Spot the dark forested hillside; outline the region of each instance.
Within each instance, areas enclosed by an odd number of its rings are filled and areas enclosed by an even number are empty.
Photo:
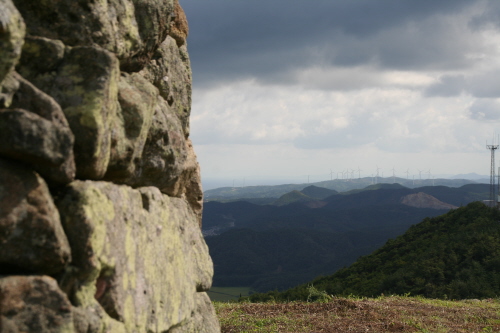
[[[282,290],[311,280],[320,275],[332,274],[341,268],[350,265],[361,256],[369,254],[381,246],[389,239],[403,234],[410,226],[421,222],[424,218],[441,215],[449,211],[450,207],[436,206],[440,209],[422,207],[416,208],[404,203],[404,199],[426,191],[458,204],[476,197],[476,193],[459,188],[433,187],[414,189],[405,188],[397,184],[378,184],[361,191],[354,191],[350,194],[337,194],[333,191],[310,187],[306,191],[309,195],[296,191],[291,192],[282,201],[291,200],[291,204],[278,206],[270,205],[257,205],[246,202],[232,202],[228,203],[210,202],[206,203],[203,219],[203,229],[215,267],[214,286],[247,286],[261,292],[275,289]],[[319,200],[308,195],[324,196],[332,194]],[[482,186],[470,190],[481,191]]]
[[[342,210],[336,211],[315,209],[308,214],[304,213],[280,218],[263,218],[253,224],[251,229],[234,229],[213,237],[206,238],[215,267],[214,286],[249,286],[258,291],[265,291],[274,289],[283,290],[312,279],[318,275],[330,274],[343,267],[352,263],[359,257],[370,253],[380,247],[389,239],[402,234],[411,226],[426,217],[446,213],[442,210],[422,209],[399,205]]]
[[[387,242],[384,246],[377,250],[372,254],[361,258],[349,267],[342,269],[331,276],[318,278],[310,283],[294,288],[282,293],[252,295],[253,301],[272,297],[280,299],[306,299],[308,295],[307,286],[313,284],[318,290],[325,290],[328,294],[343,295],[375,296],[382,294],[404,294],[421,295],[434,298],[450,298],[454,299],[498,297],[500,293],[500,212],[494,208],[490,208],[479,202],[475,202],[438,217],[424,219],[421,223],[413,226],[403,235]]]

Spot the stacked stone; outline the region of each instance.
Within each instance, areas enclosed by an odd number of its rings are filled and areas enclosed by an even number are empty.
[[[186,47],[187,21],[177,0],[0,0],[0,332],[75,332],[79,333],[114,332],[220,332],[214,310],[205,292],[211,285],[213,266],[200,230],[202,195],[199,168],[189,137],[189,120],[191,100],[191,71]]]

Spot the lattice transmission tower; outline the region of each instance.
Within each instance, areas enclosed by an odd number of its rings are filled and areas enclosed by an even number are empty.
[[[490,196],[489,201],[490,199],[490,204],[492,207],[496,206],[496,198],[495,175],[495,152],[499,147],[499,145],[494,145],[496,144],[488,145],[487,143],[486,147],[490,150],[491,154],[491,158],[490,179]]]

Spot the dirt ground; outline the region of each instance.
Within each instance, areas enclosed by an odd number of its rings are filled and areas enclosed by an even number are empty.
[[[301,302],[279,303],[214,303],[221,323],[223,333],[244,332],[291,332],[296,333],[305,332],[309,333],[330,332],[484,332],[500,332],[500,299],[455,301],[437,300],[409,297],[382,297],[375,299],[364,299],[336,298],[326,303],[307,303]]]

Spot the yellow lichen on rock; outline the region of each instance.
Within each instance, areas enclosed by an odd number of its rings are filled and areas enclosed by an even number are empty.
[[[2,0],[0,3],[0,88],[2,87],[2,83],[6,75],[13,70],[13,68],[17,63],[20,57],[25,35],[25,24],[23,19],[11,0]]]

